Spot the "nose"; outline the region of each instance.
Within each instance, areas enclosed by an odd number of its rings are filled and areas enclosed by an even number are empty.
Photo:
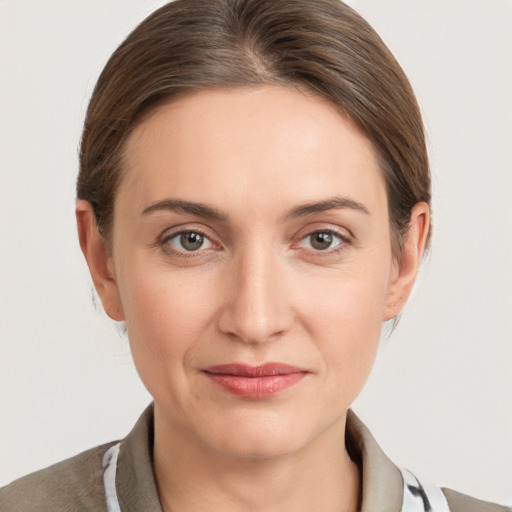
[[[218,324],[221,331],[243,342],[250,344],[260,344],[281,338],[285,333],[289,331],[294,321],[294,313],[289,295],[286,274],[276,256],[270,252],[258,251],[248,255],[242,255],[232,262],[232,266],[226,271],[228,275],[225,282],[225,300],[218,318]]]

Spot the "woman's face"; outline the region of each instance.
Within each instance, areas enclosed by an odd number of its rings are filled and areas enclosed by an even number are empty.
[[[400,272],[392,259],[386,189],[370,142],[327,100],[283,87],[200,91],[160,107],[137,127],[127,142],[123,178],[115,204],[113,248],[108,262],[118,296],[105,307],[112,317],[125,321],[136,367],[155,402],[159,428],[181,440],[221,453],[246,457],[273,457],[294,452],[330,435],[343,434],[346,411],[361,390],[375,358],[382,322],[398,313],[397,284]]]

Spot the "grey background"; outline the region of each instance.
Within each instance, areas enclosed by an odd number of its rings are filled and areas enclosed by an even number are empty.
[[[380,356],[369,383],[354,407],[389,455],[398,464],[412,469],[427,480],[485,498],[512,504],[512,208],[510,200],[512,193],[512,3],[506,0],[354,0],[350,2],[377,29],[402,64],[415,87],[427,127],[434,182],[434,248],[425,263],[416,291],[395,333],[383,341]],[[91,283],[77,243],[73,213],[77,147],[84,113],[94,82],[109,55],[134,24],[162,3],[148,0],[2,0],[0,8],[0,485],[97,444],[125,436],[150,398],[140,383],[130,358],[128,345],[92,300]]]

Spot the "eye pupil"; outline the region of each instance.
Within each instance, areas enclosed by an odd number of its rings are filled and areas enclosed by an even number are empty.
[[[312,235],[311,242],[311,246],[315,249],[319,250],[323,250],[327,249],[332,245],[333,241],[333,237],[331,233],[327,232],[318,232]]]
[[[204,236],[199,233],[195,232],[189,232],[181,234],[180,238],[180,242],[183,248],[189,251],[194,251],[199,249],[202,247],[204,240]]]

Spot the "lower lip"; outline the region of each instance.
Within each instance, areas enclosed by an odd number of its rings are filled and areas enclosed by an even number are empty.
[[[293,386],[305,377],[306,373],[300,372],[287,374],[255,377],[247,377],[224,374],[205,373],[208,377],[225,390],[237,396],[253,399],[260,399],[273,396]]]

